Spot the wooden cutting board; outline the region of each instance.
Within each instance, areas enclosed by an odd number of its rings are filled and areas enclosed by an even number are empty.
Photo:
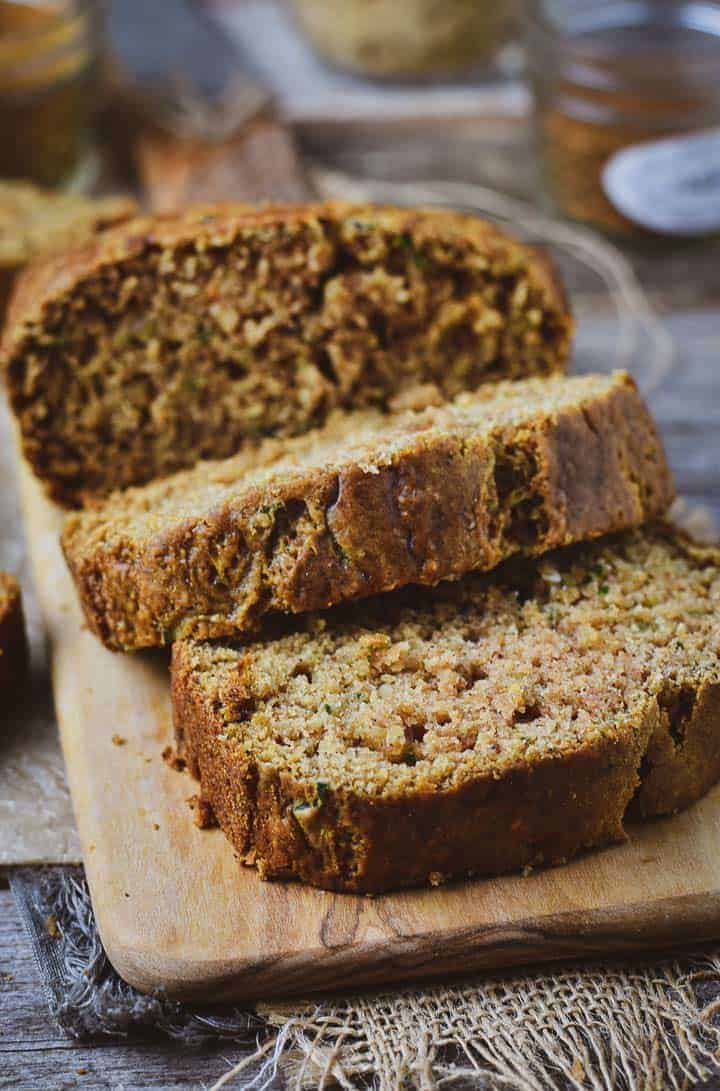
[[[46,501],[30,472],[22,467],[23,506],[36,583],[51,642],[57,714],[89,884],[102,941],[119,974],[143,991],[163,987],[170,997],[207,1002],[263,998],[460,973],[478,969],[592,954],[607,955],[720,937],[720,787],[683,815],[637,827],[629,844],[579,859],[565,868],[372,898],[326,893],[292,883],[261,883],[254,871],[239,866],[221,832],[196,829],[187,800],[197,788],[189,776],[172,770],[160,756],[172,737],[166,654],[113,655],[85,630],[57,541],[61,514]]]

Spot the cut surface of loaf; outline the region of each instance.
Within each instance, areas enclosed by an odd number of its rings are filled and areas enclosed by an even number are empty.
[[[62,543],[91,629],[111,648],[126,650],[161,644],[182,637],[216,637],[249,631],[265,613],[311,611],[412,583],[431,585],[475,569],[488,570],[516,552],[532,554],[638,524],[664,511],[672,498],[672,484],[659,437],[634,384],[625,373],[500,383],[441,406],[388,416],[373,412],[338,415],[324,430],[283,441],[269,441],[256,450],[115,495],[96,509],[67,516]]]
[[[564,861],[581,850],[623,840],[626,811],[641,817],[671,812],[696,800],[720,775],[720,551],[699,547],[665,524],[506,565],[496,572],[425,592],[402,592],[305,619],[264,642],[240,646],[187,641],[174,645],[172,672],[174,714],[179,745],[201,786],[201,814],[210,808],[242,858],[257,865],[262,877],[294,877],[330,889],[367,892]]]
[[[180,215],[137,219],[106,233],[93,245],[26,273],[16,291],[2,343],[10,398],[20,424],[26,456],[55,499],[69,505],[190,466],[200,459],[230,456],[252,437],[300,434],[321,424],[334,408],[382,407],[412,388],[432,383],[447,397],[490,380],[556,372],[564,368],[572,324],[564,298],[546,259],[481,220],[454,212],[329,204],[256,208],[228,205],[188,211]]]
[[[27,646],[20,588],[16,580],[7,573],[0,572],[0,691],[3,701],[9,692],[15,690],[25,674],[27,663]]]

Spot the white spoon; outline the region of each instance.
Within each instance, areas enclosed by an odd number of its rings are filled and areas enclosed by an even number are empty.
[[[602,176],[603,187],[609,199],[622,214],[642,227],[661,234],[683,236],[705,235],[720,230],[720,130],[707,130],[687,136],[683,135],[634,145],[617,152],[606,164]]]

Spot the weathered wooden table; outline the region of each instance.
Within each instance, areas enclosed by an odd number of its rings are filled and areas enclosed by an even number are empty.
[[[229,1060],[237,1060],[236,1052],[228,1042],[192,1052],[162,1040],[77,1045],[67,1039],[50,1023],[38,973],[6,885],[0,880],[0,1087],[29,1088],[158,1089],[209,1086],[227,1070]],[[672,374],[651,400],[665,439],[680,493],[690,501],[709,506],[720,526],[720,276],[717,272],[720,247],[692,244],[635,255],[632,262],[676,341],[677,358]],[[528,195],[533,188],[522,126],[493,121],[463,123],[345,130],[338,125],[313,126],[300,132],[303,153],[330,166],[357,173],[384,174],[397,180],[436,176],[487,182]],[[586,346],[600,358],[612,335],[612,317],[607,312],[607,300],[591,277],[574,284]],[[392,161],[384,155],[389,145],[393,147]]]

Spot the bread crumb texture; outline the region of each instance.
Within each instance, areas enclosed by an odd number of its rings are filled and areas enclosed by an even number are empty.
[[[336,415],[322,430],[288,440],[271,440],[230,460],[207,463],[158,482],[116,494],[97,508],[68,516],[62,542],[91,629],[112,649],[130,650],[186,637],[221,637],[251,630],[266,613],[310,611],[414,583],[430,585],[475,570],[488,570],[515,553],[538,554],[552,548],[633,526],[664,511],[673,496],[672,483],[657,431],[631,379],[625,375],[537,379],[491,385],[443,406],[387,415],[374,411]]]
[[[720,555],[663,524],[528,560],[509,562],[490,576],[475,576],[429,591],[410,589],[324,614],[310,615],[268,640],[242,646],[182,641],[173,650],[173,699],[178,743],[200,781],[202,796],[241,856],[251,857],[263,877],[295,877],[329,889],[371,892],[476,874],[497,873],[565,860],[585,849],[623,840],[625,813],[640,817],[671,812],[699,798],[720,775],[720,668]]]
[[[299,434],[322,424],[334,408],[386,407],[413,387],[434,384],[447,398],[488,381],[563,371],[573,324],[565,300],[547,260],[480,219],[454,212],[329,204],[257,208],[230,205],[192,210],[181,215],[138,219],[106,232],[92,244],[28,271],[21,279],[7,320],[2,349],[11,402],[19,419],[25,454],[56,500],[75,507],[89,497],[168,474],[205,458],[227,457],[260,436]]]

